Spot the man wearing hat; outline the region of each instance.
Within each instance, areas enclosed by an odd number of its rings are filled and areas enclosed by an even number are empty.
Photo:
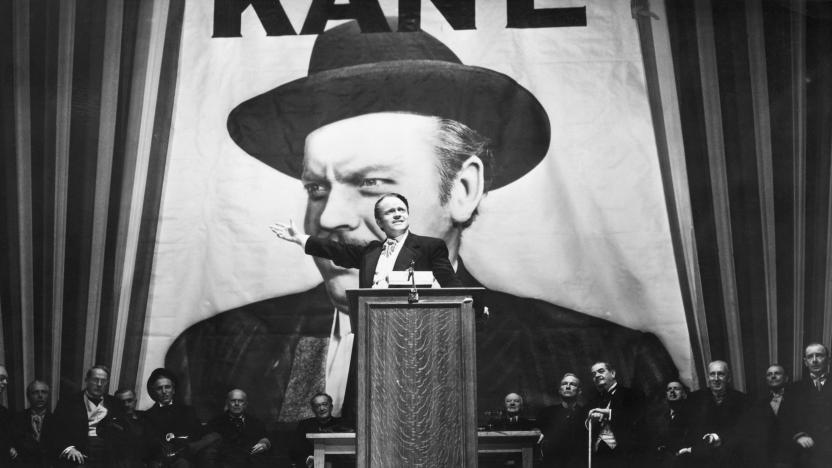
[[[539,163],[548,151],[550,132],[547,114],[534,96],[508,76],[486,69],[462,64],[449,48],[423,31],[362,34],[356,22],[348,22],[318,36],[311,54],[308,76],[279,86],[238,105],[229,115],[228,128],[232,139],[247,153],[280,172],[300,179],[309,195],[303,229],[310,237],[352,244],[365,244],[385,239],[374,218],[373,205],[383,193],[396,192],[410,199],[410,222],[421,234],[444,240],[458,278],[464,286],[482,286],[465,267],[459,255],[464,229],[474,222],[483,195],[519,179]],[[326,391],[335,397],[336,414],[343,401],[352,340],[345,290],[359,286],[358,273],[318,257],[314,258],[325,284],[304,293],[270,299],[224,312],[196,324],[181,334],[166,354],[167,365],[178,370],[185,379],[190,400],[197,406],[223,401],[212,389],[238,385],[262,390],[249,396],[253,406],[270,409],[269,418],[288,421],[303,413],[303,401],[295,396],[311,393],[326,380]],[[542,407],[555,375],[592,364],[587,356],[600,354],[633,377],[632,383],[649,394],[678,373],[668,353],[655,336],[541,301],[486,289],[481,302],[490,309],[490,319],[477,326],[478,403],[485,409],[509,386],[524,393],[531,408]]]
[[[204,448],[217,441],[219,437],[213,434],[204,436],[200,421],[192,407],[181,403],[175,398],[177,378],[169,369],[157,368],[151,374],[147,382],[147,390],[155,404],[144,412],[145,429],[148,444],[150,467],[162,467],[187,468],[194,465],[201,455]]]

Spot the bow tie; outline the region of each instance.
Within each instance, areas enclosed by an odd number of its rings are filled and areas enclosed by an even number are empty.
[[[388,257],[392,255],[394,251],[398,241],[395,239],[389,238],[384,242],[383,247],[383,251],[384,255]]]

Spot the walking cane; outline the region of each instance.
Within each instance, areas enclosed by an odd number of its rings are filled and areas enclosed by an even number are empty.
[[[588,459],[587,468],[592,468],[592,419],[589,414],[585,422],[585,427],[587,428],[588,438],[587,444],[588,450],[587,455]]]

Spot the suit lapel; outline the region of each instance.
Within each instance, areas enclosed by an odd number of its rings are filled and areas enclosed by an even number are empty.
[[[411,260],[418,261],[421,254],[421,245],[418,241],[418,237],[412,233],[409,233],[395,261],[393,269],[395,271],[402,271],[407,270],[410,266]],[[415,266],[414,269],[418,269]]]
[[[374,242],[368,246],[368,251],[364,259],[365,265],[361,272],[363,278],[360,278],[360,287],[367,288],[372,287],[373,283],[373,278],[381,251],[382,244],[378,242]]]

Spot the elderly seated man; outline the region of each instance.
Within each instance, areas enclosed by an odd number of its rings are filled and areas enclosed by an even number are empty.
[[[206,467],[227,468],[264,467],[269,464],[264,455],[271,447],[271,442],[267,436],[265,425],[261,420],[247,413],[248,399],[246,393],[240,389],[233,389],[227,395],[225,412],[208,423],[206,432],[218,436],[218,440],[205,450]]]
[[[535,423],[523,415],[524,405],[523,397],[516,393],[511,392],[505,396],[503,402],[503,408],[499,416],[491,418],[488,422],[488,429],[495,431],[526,431],[536,429]],[[487,455],[481,455],[479,466],[485,468],[512,467],[521,465],[521,457],[517,454],[491,454]]]
[[[296,432],[296,442],[290,452],[291,460],[299,467],[312,467],[314,462],[313,455],[314,446],[306,437],[307,433],[315,433],[353,432],[353,430],[344,426],[341,419],[332,416],[333,399],[329,394],[320,392],[314,395],[310,400],[310,405],[314,417],[302,420],[298,424]]]
[[[502,431],[518,431],[531,430],[535,428],[535,424],[530,420],[522,415],[523,409],[523,399],[518,393],[508,393],[504,399],[504,408],[501,416],[489,420],[488,425],[490,429]]]
[[[690,418],[690,427],[685,447],[678,451],[679,456],[689,456],[691,465],[705,468],[734,467],[742,463],[739,448],[742,435],[737,428],[748,407],[748,398],[746,394],[733,388],[731,370],[725,361],[717,360],[708,363],[708,387],[693,392],[688,399],[688,406]]]

